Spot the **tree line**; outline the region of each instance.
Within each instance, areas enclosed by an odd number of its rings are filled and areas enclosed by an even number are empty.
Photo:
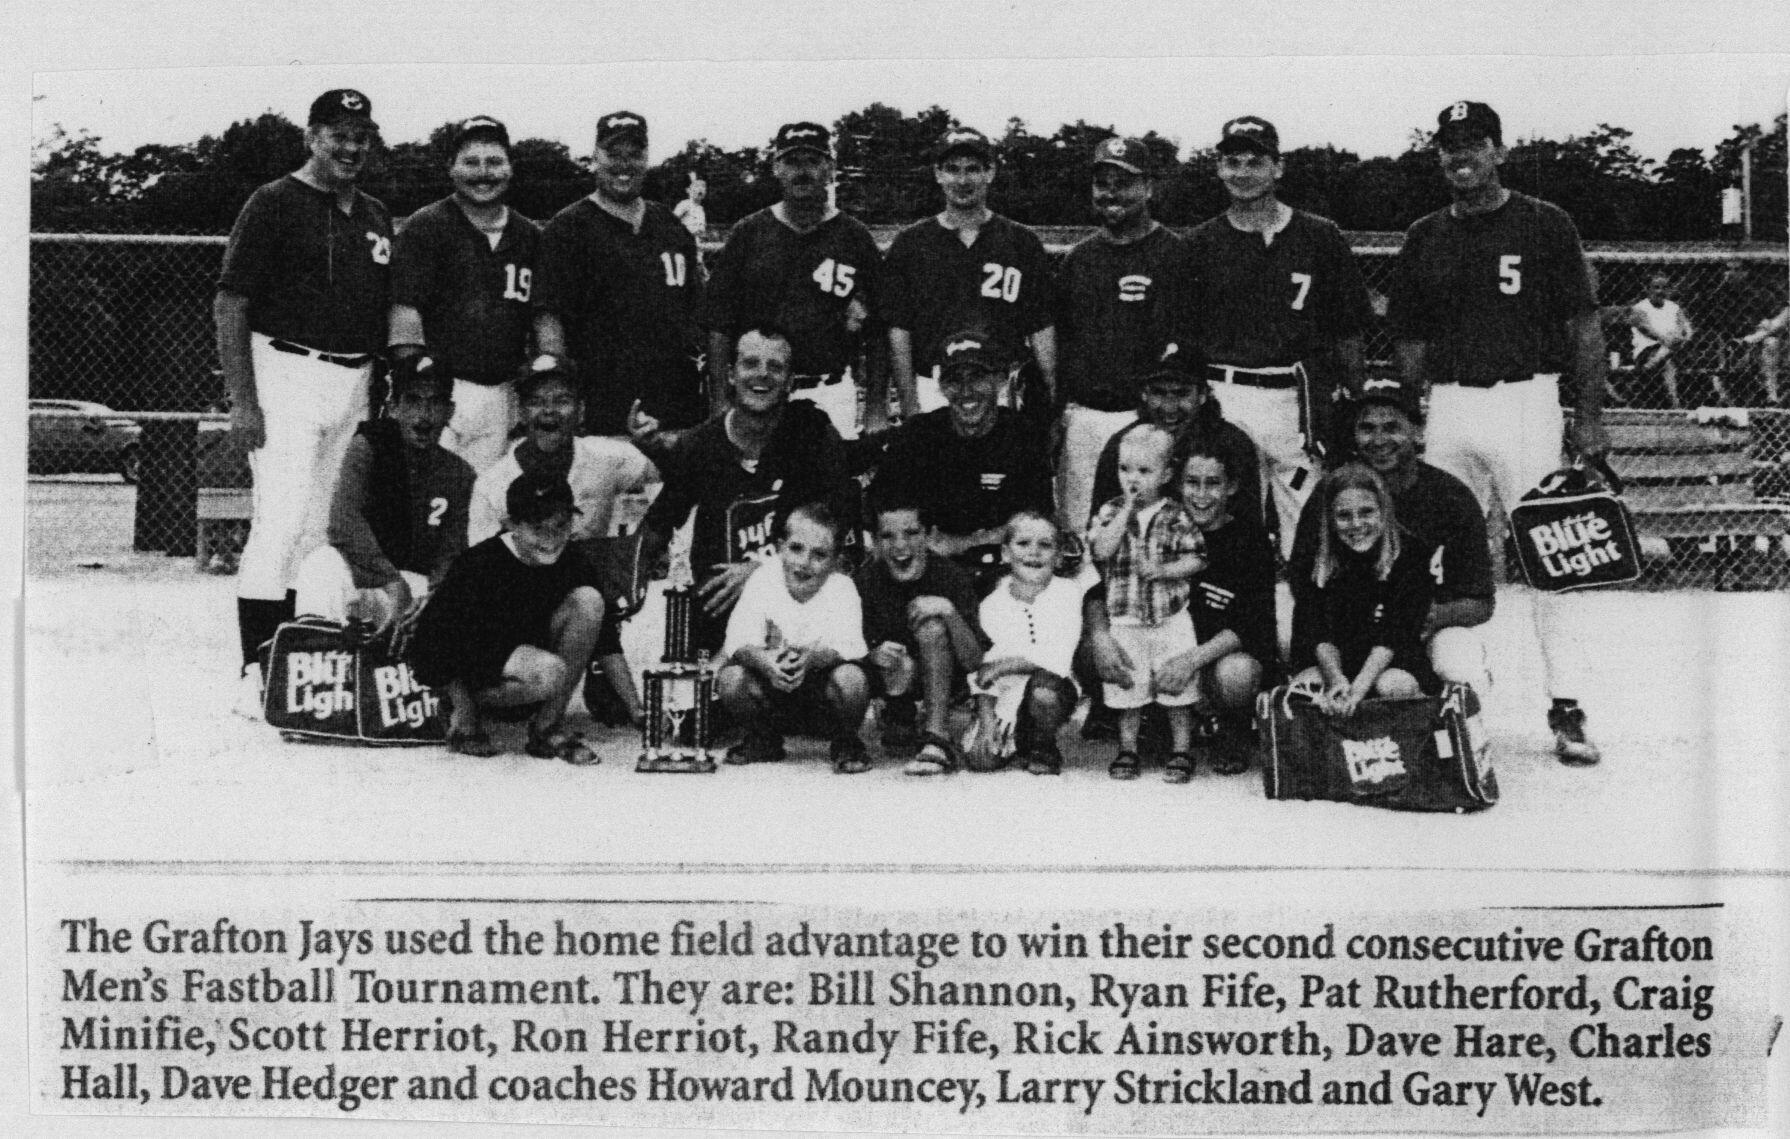
[[[1680,147],[1659,163],[1633,151],[1630,130],[1604,123],[1582,137],[1513,139],[1504,180],[1509,187],[1556,202],[1573,215],[1585,239],[1599,241],[1714,241],[1738,235],[1721,221],[1721,190],[1739,184],[1742,151],[1752,144],[1754,238],[1768,243],[1786,240],[1786,116],[1780,113],[1770,128],[1740,124],[1708,150]],[[270,110],[189,144],[146,144],[127,154],[107,152],[96,135],[56,128],[34,146],[31,187],[33,231],[225,234],[252,189],[297,168],[304,161],[303,128]],[[1366,157],[1328,145],[1287,150],[1281,196],[1290,203],[1330,217],[1350,231],[1397,231],[1449,200],[1425,130],[1413,129],[1403,154]],[[959,120],[939,105],[912,114],[877,102],[835,121],[840,205],[870,225],[903,223],[940,208],[928,157],[933,143]],[[1086,160],[1112,128],[1079,120],[1045,135],[1012,117],[997,138],[1005,169],[990,198],[994,208],[1029,225],[1089,225]],[[648,175],[647,196],[670,205],[682,197],[691,174],[705,179],[710,225],[724,227],[779,197],[766,146],[725,149],[700,138],[664,158]],[[381,144],[361,184],[401,217],[452,191],[447,178],[453,123],[435,128],[425,140]],[[531,138],[514,143],[512,204],[527,216],[547,218],[592,188],[586,162],[558,140]],[[1177,141],[1152,131],[1143,136],[1163,170],[1154,213],[1169,225],[1190,225],[1222,211],[1227,200],[1215,176],[1216,152],[1196,149],[1182,161]]]

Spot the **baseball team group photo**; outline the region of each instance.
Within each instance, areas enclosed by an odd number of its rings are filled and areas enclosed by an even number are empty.
[[[33,247],[26,736],[38,799],[53,816],[102,805],[124,819],[116,849],[203,858],[209,841],[286,853],[335,833],[372,855],[788,860],[815,849],[876,862],[1302,863],[1317,849],[1368,864],[1674,866],[1717,814],[1729,843],[1713,864],[1772,865],[1785,856],[1767,819],[1786,789],[1779,717],[1790,568],[1790,468],[1783,111],[1719,147],[1691,206],[1658,206],[1689,179],[1626,148],[1624,130],[1548,143],[1491,88],[1408,107],[1386,89],[1372,98],[1411,123],[1410,151],[1368,183],[1304,124],[1241,102],[1174,109],[1175,137],[1076,124],[1051,138],[885,107],[761,123],[760,142],[735,153],[663,135],[654,105],[590,97],[587,134],[551,148],[441,86],[441,127],[416,146],[388,139],[392,102],[373,71],[231,127],[290,166],[256,185],[203,178],[231,133],[161,163],[131,196],[114,189],[133,168],[58,127],[34,167],[34,209],[88,219],[201,184],[229,229],[200,239],[200,268],[131,268],[187,236],[48,232]],[[1706,233],[1671,243],[1581,233],[1572,181],[1590,154],[1637,185],[1630,231],[1694,208]],[[134,328],[153,330],[140,352],[84,373],[50,364]],[[377,193],[402,162],[440,192],[399,212]],[[49,439],[60,431],[104,457],[51,468]],[[199,349],[166,347],[170,327],[203,333]],[[1403,229],[1343,226],[1374,209]],[[176,373],[182,397],[141,398]]]

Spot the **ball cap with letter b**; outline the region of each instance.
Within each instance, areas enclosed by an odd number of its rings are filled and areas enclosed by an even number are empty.
[[[831,148],[831,134],[825,126],[811,122],[796,122],[785,124],[779,128],[773,141],[772,150],[774,158],[780,159],[801,151],[810,151],[830,160],[833,156]]]
[[[512,523],[537,524],[563,512],[576,514],[574,495],[567,479],[563,476],[541,471],[521,473],[511,482],[506,492],[506,515]]]
[[[1482,139],[1491,141],[1495,146],[1502,146],[1501,120],[1497,113],[1485,103],[1464,100],[1455,102],[1438,114],[1435,141],[1438,146],[1459,143],[1473,143]]]
[[[307,122],[309,126],[322,126],[345,122],[358,122],[373,127],[377,126],[372,117],[372,105],[370,99],[361,92],[351,89],[333,89],[322,93],[310,106]]]
[[[597,121],[596,142],[599,147],[624,138],[631,138],[642,146],[648,145],[647,122],[641,115],[627,111],[618,111],[604,115]]]
[[[944,339],[941,346],[941,380],[955,372],[972,371],[1005,373],[1011,364],[1008,355],[995,340],[979,330],[962,330]]]
[[[1108,165],[1139,175],[1147,175],[1152,171],[1153,162],[1151,153],[1147,145],[1140,140],[1115,136],[1102,141],[1097,145],[1091,162],[1092,166]]]
[[[1277,159],[1279,155],[1279,140],[1277,131],[1273,124],[1258,116],[1246,115],[1228,120],[1221,129],[1221,138],[1216,147],[1221,154],[1253,152]]]

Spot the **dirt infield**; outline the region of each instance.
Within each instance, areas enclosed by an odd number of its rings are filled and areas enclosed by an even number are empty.
[[[129,552],[130,490],[116,483],[60,481],[29,486],[25,697],[29,811],[34,860],[266,861],[336,868],[369,861],[451,867],[523,862],[567,869],[801,867],[1059,868],[1309,866],[1666,870],[1790,868],[1790,840],[1774,806],[1790,800],[1790,597],[1784,594],[1606,593],[1577,597],[1569,615],[1582,649],[1597,662],[1597,689],[1580,694],[1608,758],[1597,769],[1564,769],[1549,755],[1527,590],[1505,589],[1487,634],[1496,684],[1484,702],[1504,801],[1477,817],[1398,815],[1338,804],[1266,802],[1258,773],[1223,779],[1203,769],[1190,786],[1111,782],[1103,771],[1112,745],[1072,745],[1060,779],[1008,773],[917,781],[886,760],[866,776],[833,776],[817,743],[797,748],[786,764],[679,778],[636,775],[637,736],[615,731],[596,734],[603,765],[582,770],[512,754],[485,761],[449,756],[439,748],[373,750],[282,742],[271,730],[228,714],[236,654],[232,579],[195,573],[190,560]]]

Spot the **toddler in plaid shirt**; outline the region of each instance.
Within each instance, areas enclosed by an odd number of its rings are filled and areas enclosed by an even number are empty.
[[[1161,664],[1198,646],[1189,610],[1190,580],[1205,568],[1203,536],[1179,502],[1163,494],[1172,479],[1173,436],[1158,426],[1137,428],[1122,440],[1119,452],[1121,496],[1103,504],[1090,522],[1087,546],[1101,570],[1112,633],[1132,670],[1129,683],[1104,685],[1107,705],[1120,711],[1120,751],[1109,766],[1109,774],[1118,779],[1134,779],[1142,769],[1137,747],[1143,707],[1153,702],[1166,707],[1173,749],[1165,770],[1173,782],[1181,772],[1191,773],[1192,706],[1198,687],[1190,683],[1177,690],[1164,690],[1155,679]]]

